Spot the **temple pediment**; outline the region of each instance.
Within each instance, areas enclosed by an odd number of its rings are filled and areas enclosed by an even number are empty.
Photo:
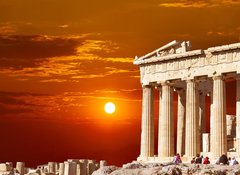
[[[171,42],[151,52],[143,56],[139,57],[136,56],[135,59],[136,62],[151,58],[156,57],[164,57],[170,55],[178,54],[183,53],[189,51],[191,47],[191,43],[188,41],[179,41],[175,40]]]

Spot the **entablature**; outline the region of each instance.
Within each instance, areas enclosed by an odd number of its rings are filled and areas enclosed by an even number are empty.
[[[169,80],[180,79],[182,80],[191,79],[195,77],[204,76],[210,77],[223,74],[230,72],[240,73],[240,43],[235,43],[235,44],[213,47],[209,48],[206,50],[199,50],[189,51],[162,56],[157,57],[157,56],[148,57],[135,60],[133,63],[140,66],[141,84],[148,84],[152,82],[166,81]]]

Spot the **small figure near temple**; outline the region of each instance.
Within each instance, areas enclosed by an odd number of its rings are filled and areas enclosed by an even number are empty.
[[[176,164],[182,163],[182,161],[178,152],[174,157],[173,159],[173,163]]]
[[[234,155],[229,162],[229,164],[230,166],[235,165],[239,164],[237,163],[239,162],[235,159]]]
[[[221,155],[216,163],[217,164],[228,165],[229,161],[228,163],[228,159],[226,155],[227,154],[222,154],[222,157]]]
[[[203,161],[203,164],[210,164],[209,158],[210,157],[206,156]]]
[[[193,157],[190,163],[193,164],[195,163],[195,157]]]
[[[202,155],[201,158],[199,154],[198,153],[195,159],[195,163],[197,164],[201,164],[202,162]]]

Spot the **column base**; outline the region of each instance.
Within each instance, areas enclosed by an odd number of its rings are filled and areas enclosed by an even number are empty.
[[[173,157],[159,157],[156,155],[153,157],[147,157],[139,156],[137,159],[138,162],[149,163],[169,163],[173,161]],[[202,155],[205,158],[207,155],[209,158],[209,160],[211,164],[215,164],[216,163],[220,156],[218,157],[213,157],[211,152],[202,152],[201,151],[200,156]],[[227,152],[227,156],[229,157],[233,157],[233,155],[236,159],[236,160],[240,162],[240,157],[239,153],[235,152]],[[185,155],[181,157],[182,163],[190,163],[193,157],[189,157]]]
[[[154,157],[147,157],[139,156],[137,159],[137,161],[147,163],[168,163],[173,161],[173,157],[175,156],[169,157],[159,157],[155,155]]]
[[[236,141],[236,152],[239,153],[240,153],[240,138],[237,138]]]
[[[153,156],[155,157],[148,157],[142,156],[140,155],[137,159],[137,161],[142,162],[146,162],[150,163],[151,162],[155,162],[155,158],[157,157]]]

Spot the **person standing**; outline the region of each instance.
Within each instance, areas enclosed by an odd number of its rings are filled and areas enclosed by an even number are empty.
[[[226,155],[227,154],[222,154],[222,155],[219,159],[219,164],[228,165],[229,161],[228,163],[228,159]]]
[[[210,164],[209,157],[207,155],[204,159],[203,164]]]
[[[182,161],[178,152],[174,157],[173,162],[174,164],[178,164],[183,162]]]
[[[202,156],[201,158],[199,154],[197,154],[195,161],[196,164],[201,164],[202,162]]]
[[[230,166],[238,164],[238,162],[235,158],[234,155],[229,162],[229,164]]]

